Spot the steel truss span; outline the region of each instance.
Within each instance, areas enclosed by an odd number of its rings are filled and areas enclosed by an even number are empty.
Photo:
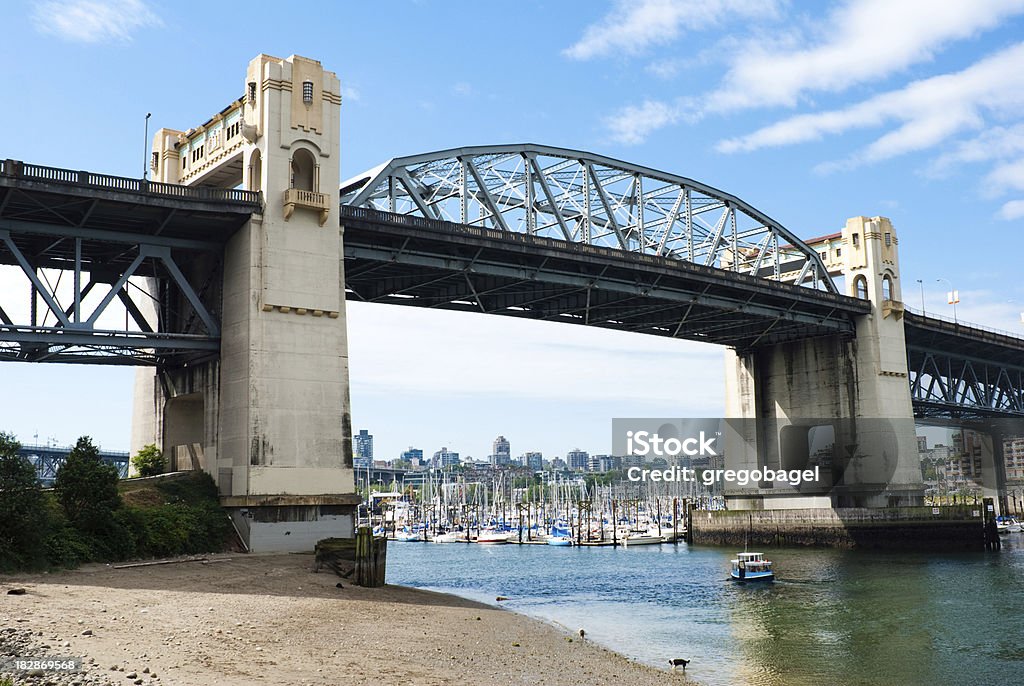
[[[219,354],[219,317],[221,257],[226,239],[261,206],[258,192],[202,188],[196,189],[0,160],[0,263],[7,286],[0,294],[0,360],[46,362],[178,366]]]
[[[908,312],[905,316],[909,378],[915,415],[924,418],[1024,417],[1024,340],[1008,335]]]
[[[818,254],[790,231],[740,199],[697,181],[589,153],[533,144],[468,147],[394,159],[343,184],[341,191],[341,204],[424,218],[657,256],[834,293],[838,293]]]

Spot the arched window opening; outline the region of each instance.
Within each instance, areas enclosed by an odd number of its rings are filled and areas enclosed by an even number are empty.
[[[292,159],[292,180],[291,187],[296,189],[310,191],[317,191],[315,175],[316,165],[312,155],[308,150],[300,149],[295,152]]]
[[[258,191],[262,190],[262,163],[260,150],[256,149],[252,154],[250,158],[249,171],[249,190]]]
[[[868,299],[867,279],[862,275],[856,277],[854,282],[855,288],[855,294],[858,299]]]
[[[893,296],[892,281],[890,275],[885,275],[882,282],[883,298],[885,300],[894,300]]]

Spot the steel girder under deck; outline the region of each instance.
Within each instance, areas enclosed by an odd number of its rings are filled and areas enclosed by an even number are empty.
[[[4,159],[0,163],[0,261],[6,281],[18,280],[23,287],[7,288],[0,295],[0,360],[174,366],[219,353],[220,265],[224,242],[261,205],[258,192],[186,187],[38,166]]]
[[[654,255],[644,255],[610,248],[342,205],[341,214],[344,231],[346,287],[352,300],[469,311],[580,324],[729,345],[740,349],[823,335],[853,335],[853,316],[870,311],[869,303],[848,297]]]

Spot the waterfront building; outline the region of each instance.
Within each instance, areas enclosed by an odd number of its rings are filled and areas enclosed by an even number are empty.
[[[587,471],[589,467],[589,455],[586,451],[576,448],[576,449],[569,451],[566,456],[566,461],[570,470],[575,471]]]
[[[592,472],[606,472],[621,469],[622,463],[622,458],[617,456],[607,455],[594,455],[589,458],[589,470]]]
[[[443,468],[458,465],[461,463],[460,457],[458,452],[450,451],[446,447],[442,447],[440,450],[434,453],[431,462],[431,467],[439,467]]]
[[[952,434],[952,457],[949,463],[949,470],[952,481],[959,483],[970,481],[980,481],[982,474],[982,453],[983,445],[981,436],[975,431],[965,429]]]
[[[1006,477],[1007,481],[1024,481],[1024,436],[1012,436],[1004,439],[1003,444],[1004,461]]]
[[[410,446],[407,450],[402,452],[400,456],[401,460],[409,462],[413,467],[418,467],[423,465],[423,450]]]
[[[511,465],[511,455],[510,442],[503,436],[499,435],[494,441],[491,455],[489,460],[491,465],[497,467]]]
[[[366,429],[361,429],[357,435],[353,436],[353,465],[355,469],[365,469],[373,463],[373,435],[369,433]]]
[[[523,457],[523,466],[524,466],[533,471],[539,471],[543,470],[543,456],[541,452],[535,451],[527,452]]]

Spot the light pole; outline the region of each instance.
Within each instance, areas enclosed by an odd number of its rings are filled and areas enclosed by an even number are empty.
[[[921,314],[924,315],[926,314],[925,309],[925,303],[923,283],[923,279],[918,279],[916,280],[920,287],[921,301]]]
[[[147,113],[145,117],[143,160],[144,164],[143,166],[144,172],[143,181],[145,182],[148,178],[148,122],[151,116],[151,113]]]
[[[958,292],[954,288],[952,283],[947,279],[938,277],[937,282],[944,282],[949,285],[950,290],[949,291],[947,300],[953,307],[954,323],[958,324],[956,305],[959,301]]]

